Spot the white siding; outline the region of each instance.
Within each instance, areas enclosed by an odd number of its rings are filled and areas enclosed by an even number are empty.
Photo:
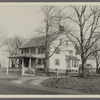
[[[73,51],[73,56],[76,56],[76,51],[73,44],[70,42],[69,45],[66,45],[66,41],[63,43],[64,44],[59,47],[61,51],[60,50],[60,54],[55,54],[54,52],[53,57],[52,55],[49,59],[49,69],[71,69],[72,65],[72,61],[70,61],[70,68],[67,68],[67,66],[66,62],[67,64],[66,59],[66,55],[70,56],[69,55],[69,52],[70,50]],[[59,37],[54,41],[53,42],[50,47],[51,54],[49,55],[53,54],[51,53],[55,50],[55,46],[56,47],[59,45],[60,41],[60,40],[62,37],[64,42],[64,39],[67,40],[63,37],[65,36],[61,36]],[[55,59],[60,59],[60,65],[55,65]]]

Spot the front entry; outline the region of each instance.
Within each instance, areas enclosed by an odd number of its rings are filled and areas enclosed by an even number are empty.
[[[24,67],[27,67],[25,68],[29,67],[29,58],[24,58]]]

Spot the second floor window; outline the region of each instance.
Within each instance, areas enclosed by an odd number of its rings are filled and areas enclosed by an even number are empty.
[[[30,48],[31,54],[35,54],[35,48],[31,48],[31,50]]]
[[[74,61],[74,67],[77,67],[77,63],[78,62]]]
[[[24,53],[29,53],[29,49],[24,49]]]
[[[73,56],[73,51],[70,50],[69,52],[69,56]]]
[[[45,52],[44,48],[38,48],[38,53],[41,54]]]
[[[22,48],[21,50],[21,54],[23,54],[24,53]]]
[[[55,59],[55,65],[60,65],[60,59]]]
[[[26,48],[21,50],[21,54],[29,53],[29,49]]]
[[[78,67],[78,61],[74,60],[72,60],[72,67]]]

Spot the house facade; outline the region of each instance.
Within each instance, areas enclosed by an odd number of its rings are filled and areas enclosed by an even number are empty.
[[[55,35],[51,35],[51,37],[54,37],[50,40],[49,51],[49,55],[53,55],[49,58],[48,64],[48,68],[49,72],[53,72],[58,69],[59,71],[64,72],[67,70],[71,71],[72,72],[78,72],[80,62],[80,58],[79,60],[77,53],[76,55],[76,50],[72,42],[70,42],[67,38],[66,40],[66,36],[57,34]],[[22,75],[24,75],[25,70],[29,69],[30,68],[35,69],[33,70],[38,70],[43,71],[45,62],[45,40],[46,40],[45,36],[38,36],[40,37],[35,37],[28,41],[19,48],[19,51],[18,55],[13,55],[9,57],[9,66],[8,70],[7,74],[8,73],[10,68],[15,67],[22,69]],[[16,67],[15,65],[16,63]]]

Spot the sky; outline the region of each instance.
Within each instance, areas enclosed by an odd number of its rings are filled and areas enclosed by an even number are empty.
[[[22,4],[0,4],[0,28],[1,26],[0,30],[0,34],[5,33],[9,35],[7,36],[13,37],[11,36],[17,35],[21,36],[25,38],[34,36],[36,33],[36,29],[39,28],[40,24],[41,26],[42,21],[40,9],[41,6],[39,5]]]
[[[23,36],[21,37],[28,38],[33,37],[34,35],[38,35],[37,34],[36,30],[42,25],[43,21],[43,17],[41,12],[40,9],[43,4],[27,3],[0,3],[0,34],[5,33],[7,33],[9,37],[16,35]],[[63,8],[65,5],[62,6],[61,4],[58,4],[59,7]]]

